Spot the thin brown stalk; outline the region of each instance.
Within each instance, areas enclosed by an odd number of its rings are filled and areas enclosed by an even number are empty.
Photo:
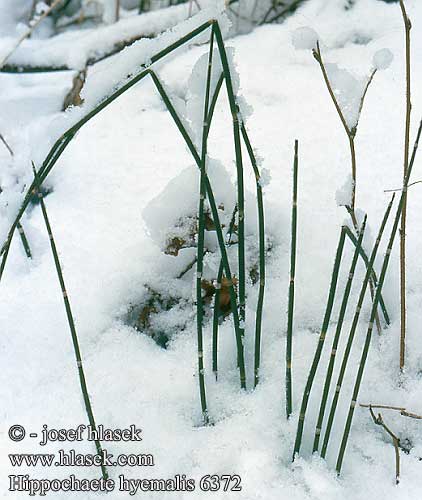
[[[27,31],[26,30],[16,42],[13,47],[0,62],[0,68],[2,68],[7,61],[14,52],[21,44],[24,40],[30,36],[36,28],[55,8],[62,0],[54,0],[50,7],[43,12],[30,26]]]
[[[399,438],[397,437],[385,423],[380,412],[378,415],[378,417],[376,417],[372,407],[373,406],[369,405],[369,410],[372,418],[375,424],[380,426],[388,433],[392,440],[395,450],[395,456],[396,478],[396,485],[398,485],[400,481],[400,454],[399,450],[400,442]]]
[[[365,408],[382,409],[387,409],[400,412],[400,415],[411,418],[415,419],[419,419],[422,420],[422,416],[412,412],[407,411],[406,408],[387,405],[380,405],[364,404],[360,404],[360,406]]]
[[[407,192],[404,192],[404,201],[400,228],[399,232],[400,236],[400,370],[404,370],[405,360],[406,315],[406,228],[407,206]],[[411,66],[410,43],[410,37],[411,23],[406,11],[404,1],[400,0],[400,4],[405,30],[406,60],[406,107],[405,128],[404,151],[404,162],[403,171],[404,187],[409,162],[410,140],[411,95]]]

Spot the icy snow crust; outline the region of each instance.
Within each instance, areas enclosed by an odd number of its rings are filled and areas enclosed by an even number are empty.
[[[411,438],[413,446],[409,454],[401,453],[402,479],[399,487],[394,486],[394,450],[388,437],[372,422],[366,409],[357,408],[341,478],[332,471],[342,430],[337,419],[326,463],[310,456],[318,396],[311,394],[302,458],[290,464],[300,400],[322,320],[339,228],[345,217],[344,208],[336,207],[335,194],[350,173],[348,143],[311,52],[294,50],[291,39],[294,29],[309,24],[324,40],[326,61],[365,76],[377,50],[389,47],[395,56],[389,69],[377,75],[369,90],[356,141],[358,166],[357,205],[367,212],[371,231],[364,243],[368,251],[389,197],[383,190],[401,186],[404,97],[402,20],[397,4],[360,0],[353,9],[344,12],[341,0],[312,0],[281,26],[266,26],[232,41],[243,94],[255,110],[248,122],[250,136],[273,180],[265,189],[266,228],[273,244],[268,263],[262,351],[262,382],[255,392],[239,391],[232,326],[228,321],[221,327],[220,380],[215,384],[210,365],[211,332],[209,323],[204,331],[207,395],[214,427],[201,428],[196,373],[196,334],[193,320],[184,331],[175,333],[167,351],[123,323],[128,305],[140,301],[146,282],[161,290],[178,287],[175,278],[193,257],[188,251],[178,258],[163,255],[147,232],[142,211],[193,162],[152,84],[147,80],[126,93],[80,131],[56,166],[48,183],[55,189],[46,199],[79,335],[88,384],[97,421],[113,429],[135,423],[143,428],[144,438],[141,448],[136,443],[108,444],[109,453],[154,453],[156,467],[137,470],[131,468],[111,469],[111,477],[170,477],[183,473],[198,480],[203,474],[241,474],[242,493],[143,494],[143,498],[275,500],[367,500],[420,500],[421,490],[422,423],[385,411],[382,417],[402,439]],[[15,422],[36,433],[44,425],[67,428],[86,422],[68,327],[42,218],[36,206],[22,220],[34,254],[32,263],[26,259],[18,237],[14,238],[0,291],[1,371],[0,491],[6,500],[23,497],[8,491],[7,474],[14,474],[5,453],[57,453],[59,447],[53,444],[41,449],[33,439],[11,445],[6,431]],[[0,143],[1,201],[1,236],[5,232],[22,196],[23,183],[31,181],[29,158],[41,162],[50,144],[79,111],[58,115],[70,75],[28,76],[0,75],[0,102],[10,105],[0,117],[0,129],[16,152],[13,163]],[[408,201],[408,312],[407,369],[399,384],[398,354],[399,336],[397,241],[384,291],[393,325],[379,338],[374,335],[359,401],[403,406],[421,415],[420,305],[422,301],[422,283],[420,265],[422,199],[415,185]],[[296,287],[296,328],[294,340],[294,414],[288,422],[284,415],[284,359],[289,257],[292,162],[294,138],[300,139],[298,228],[299,232]],[[190,73],[207,48],[200,45],[160,64],[159,74],[183,105]],[[219,159],[234,183],[231,119],[224,97],[218,105],[210,139],[209,156]],[[119,61],[134,72],[138,49],[126,53],[92,68],[91,81],[103,86],[87,100],[87,107],[117,83]],[[412,138],[422,107],[422,59],[414,57]],[[19,473],[39,477],[98,477],[98,470],[20,469]],[[414,48],[422,45],[422,3],[408,0]],[[344,393],[350,396],[352,377],[366,328],[361,322]],[[253,351],[253,311],[248,308],[246,350]],[[98,494],[55,494],[50,498],[95,500]],[[61,444],[82,453],[94,453],[92,443]],[[177,211],[184,193],[176,188],[168,207]],[[245,160],[245,181],[249,192],[254,192],[254,178]],[[360,263],[352,295],[356,299],[364,271]],[[180,295],[189,299],[191,275],[181,285]],[[258,289],[248,286],[249,308],[254,307]],[[340,289],[344,288],[349,262],[346,258],[340,277]],[[343,398],[338,417],[344,417],[350,400]],[[414,181],[420,177],[421,159],[416,160]],[[348,311],[344,334],[348,332],[352,310]],[[323,374],[318,372],[315,388],[321,387]],[[254,199],[248,199],[250,214],[255,213]],[[366,301],[362,315],[366,320],[370,305]],[[329,353],[325,348],[321,364],[325,367]],[[112,498],[127,498],[115,490]],[[337,300],[333,317],[336,321],[339,305]]]

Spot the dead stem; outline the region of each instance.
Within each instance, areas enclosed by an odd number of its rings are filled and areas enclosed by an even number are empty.
[[[406,326],[406,227],[407,205],[407,194],[405,191],[404,196],[404,201],[400,228],[399,232],[400,236],[400,316],[401,320],[400,325],[400,370],[403,371],[405,362],[405,348]],[[411,97],[411,72],[410,49],[410,37],[411,23],[408,17],[403,0],[400,0],[400,4],[405,30],[406,58],[406,107],[405,130],[404,153],[403,180],[406,176],[409,162],[410,136]]]
[[[395,449],[395,456],[396,478],[396,485],[398,485],[400,481],[400,456],[399,449],[400,441],[398,437],[393,433],[385,423],[380,412],[377,418],[373,411],[373,407],[369,404],[369,410],[372,418],[375,424],[381,426],[389,435],[392,439],[393,444]]]

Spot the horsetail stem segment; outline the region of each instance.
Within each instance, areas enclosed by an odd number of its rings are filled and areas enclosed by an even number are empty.
[[[387,271],[391,253],[395,237],[401,218],[406,198],[407,188],[412,170],[422,130],[422,122],[421,120],[417,134],[417,138],[413,150],[412,157],[409,164],[404,181],[404,187],[401,192],[400,200],[398,206],[386,253],[384,259],[376,292],[371,311],[370,319],[364,346],[356,379],[351,402],[345,426],[336,466],[337,473],[340,473],[350,430],[354,412],[354,409],[359,392],[367,357],[372,334],[373,324],[377,307]]]
[[[259,381],[260,355],[262,320],[262,315],[265,286],[265,234],[264,213],[262,187],[260,181],[260,175],[256,159],[244,122],[242,120],[241,125],[241,132],[253,169],[256,181],[257,197],[258,222],[259,242],[259,273],[260,277],[259,284],[259,289],[255,328],[255,351],[254,384],[255,388]],[[224,71],[218,80],[210,108],[210,114],[214,112],[215,105],[224,79]],[[218,325],[214,324],[214,328],[218,329]]]
[[[50,150],[43,163],[38,173],[39,187],[44,182],[59,158],[75,135],[78,130],[120,96],[144,78],[150,72],[145,63],[141,67],[143,70],[101,102],[70,128],[58,139]],[[178,40],[152,56],[148,64],[150,66],[163,58],[173,51],[200,34],[214,24],[218,25],[217,21],[213,20],[209,20],[198,27]],[[31,199],[31,194],[36,187],[35,182],[33,181],[26,194],[16,217],[9,231],[4,247],[3,257],[0,266],[0,282],[3,274],[12,239],[17,226]]]
[[[66,313],[71,334],[74,351],[76,360],[81,388],[86,411],[91,428],[96,431],[96,425],[92,408],[89,397],[81,356],[78,339],[75,326],[67,291],[66,290],[62,269],[52,231],[43,197],[38,180],[38,175],[33,164],[35,188],[32,193],[37,195],[39,199],[43,217],[47,231],[57,273],[65,306]],[[100,441],[97,439],[95,442],[97,454],[102,456],[103,452]],[[101,468],[104,481],[108,478],[107,468],[102,463]]]
[[[325,380],[321,402],[314,437],[313,452],[318,451],[319,443],[326,406],[335,362],[337,350],[349,298],[354,276],[359,254],[359,249],[361,248],[367,220],[367,216],[365,216],[359,235],[358,242],[355,248],[350,268],[348,277],[344,291],[338,319],[335,334],[333,340],[330,357]]]
[[[325,459],[328,444],[337,406],[344,377],[356,330],[368,284],[381,240],[392,206],[395,196],[393,195],[390,202],[387,207],[374,245],[368,263],[364,279],[362,283],[360,294],[358,299],[352,324],[349,334],[338,377],[331,405],[321,452],[321,457]]]
[[[208,176],[205,175],[206,191],[212,214],[213,221],[215,226],[225,274],[228,281],[231,309],[233,316],[238,360],[244,357],[240,353],[242,346],[239,324],[239,319],[236,293],[234,287],[231,271],[228,259],[223,233],[213,192]],[[162,85],[155,73],[150,69],[150,74],[161,96],[175,123],[182,135],[199,169],[202,161],[192,141]],[[246,380],[245,371],[244,362],[239,364],[240,384],[242,388],[246,388]],[[208,122],[211,126],[211,122],[213,107],[208,114],[209,119]]]
[[[254,387],[256,387],[259,381],[260,360],[261,346],[262,317],[265,287],[265,255],[266,251],[265,244],[265,233],[264,210],[262,187],[260,179],[260,174],[255,155],[245,126],[242,120],[241,128],[242,136],[247,149],[251,164],[254,172],[256,183],[258,222],[259,244],[259,289],[256,314],[255,329],[254,373]]]
[[[229,65],[221,32],[217,21],[214,25],[214,30],[219,51],[231,112],[233,120],[233,129],[237,176],[237,194],[238,216],[238,255],[239,277],[239,327],[241,335],[241,350],[240,354],[243,359],[244,356],[244,347],[243,343],[244,339],[245,319],[245,231],[244,218],[245,214],[244,199],[243,165],[240,135],[239,112],[234,93]]]
[[[387,325],[390,325],[390,320],[386,306],[383,298],[381,293],[380,298],[380,306],[383,313],[384,319]],[[346,233],[352,243],[356,248],[357,244],[357,239],[353,232],[346,226]],[[365,267],[368,268],[369,264],[369,260],[367,255],[364,249],[360,246],[359,252],[365,264]],[[372,267],[369,284],[373,283],[377,288],[378,279],[375,271]]]
[[[197,256],[196,290],[197,314],[197,336],[198,358],[198,372],[200,396],[203,419],[206,426],[209,422],[209,419],[206,398],[203,353],[203,312],[202,284],[203,262],[205,231],[205,198],[206,194],[205,183],[207,152],[208,122],[207,121],[209,104],[213,53],[214,35],[214,28],[211,33],[207,73],[205,95],[203,118],[202,144],[201,151],[200,174],[200,190],[198,216],[198,233]]]
[[[30,247],[26,236],[24,231],[23,227],[20,222],[17,224],[17,228],[23,245],[26,255],[28,258],[32,258],[32,255]]]
[[[216,286],[215,296],[214,301],[213,324],[212,352],[212,357],[213,371],[215,376],[216,382],[218,378],[218,337],[220,305],[220,299],[222,279],[224,267],[223,264],[223,260],[221,259],[218,272]],[[227,236],[227,244],[229,245],[231,242],[231,237],[233,233],[234,229],[237,211],[237,204],[233,211],[232,217],[230,222],[229,229]]]
[[[291,224],[291,242],[290,265],[289,293],[288,298],[288,318],[286,342],[286,379],[285,383],[286,401],[286,415],[288,419],[292,412],[292,344],[293,330],[294,308],[295,280],[296,258],[297,221],[297,192],[298,170],[298,142],[296,139],[295,143],[293,171],[293,186]]]
[[[305,387],[301,405],[295,442],[292,460],[294,461],[296,454],[299,453],[302,439],[305,417],[306,412],[313,383],[320,359],[333,307],[339,272],[346,236],[345,226],[342,226],[336,253],[327,303],[325,313],[317,347]]]

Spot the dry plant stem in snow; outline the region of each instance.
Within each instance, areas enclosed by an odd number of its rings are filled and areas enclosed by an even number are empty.
[[[295,442],[293,456],[293,461],[296,455],[300,450],[302,439],[305,417],[312,387],[324,344],[329,323],[333,307],[338,279],[340,267],[346,236],[345,228],[344,225],[341,229],[331,280],[326,308],[320,335],[318,342],[317,347],[304,390],[299,416]]]
[[[393,444],[395,449],[395,459],[396,475],[395,479],[396,481],[396,485],[398,485],[400,481],[400,456],[399,449],[400,441],[398,437],[393,433],[385,423],[380,412],[377,418],[371,405],[369,405],[369,410],[372,418],[375,424],[381,426],[389,435],[392,439]]]
[[[397,230],[401,219],[406,192],[406,188],[404,188],[401,194],[386,253],[384,258],[379,281],[373,303],[364,346],[362,352],[361,358],[358,371],[356,378],[349,410],[344,430],[336,467],[337,472],[340,473],[346,447],[353,417],[354,410],[359,392],[371,340],[375,315],[388,267],[392,248]],[[422,130],[422,120],[419,126],[416,140],[411,158],[404,181],[404,186],[408,185]]]
[[[415,419],[422,420],[422,416],[417,414],[416,413],[407,411],[406,408],[402,407],[398,407],[386,405],[361,404],[360,405],[361,407],[368,408],[372,407],[374,409],[387,409],[396,411],[400,411],[400,415],[411,418]]]
[[[211,75],[214,38],[214,29],[212,28],[211,33],[207,74],[203,118],[202,142],[201,151],[200,176],[200,188],[198,218],[198,236],[197,259],[196,286],[197,316],[197,337],[198,359],[198,374],[201,405],[204,424],[209,424],[209,419],[206,399],[205,386],[203,351],[203,319],[204,307],[202,295],[203,256],[204,250],[205,228],[205,198],[206,194],[205,181],[207,154],[208,122],[207,122],[210,94]]]
[[[61,266],[56,246],[43,197],[40,187],[38,175],[34,168],[35,186],[33,192],[39,199],[43,217],[49,239],[56,270],[60,285],[71,335],[78,371],[81,389],[88,418],[89,423],[92,429],[96,431],[96,425],[87,387],[82,361],[80,349],[74,321],[68,296],[66,289]],[[97,439],[95,442],[97,453],[102,456],[103,453],[100,441]],[[108,478],[106,467],[102,463],[101,468],[104,481]]]
[[[359,255],[359,250],[362,245],[363,238],[365,230],[367,217],[366,215],[360,231],[357,247],[356,245],[350,268],[348,277],[344,291],[335,333],[333,339],[330,357],[327,369],[325,381],[315,431],[313,447],[313,452],[318,451],[319,443],[326,406],[337,352],[338,345],[351,290],[356,267]]]
[[[400,369],[403,370],[405,363],[405,347],[406,325],[406,226],[407,204],[407,193],[406,189],[407,183],[405,182],[409,161],[410,139],[411,96],[411,58],[410,49],[411,51],[410,38],[411,22],[407,15],[406,9],[403,0],[399,1],[405,28],[406,62],[406,106],[405,127],[404,150],[403,184],[404,192],[404,199],[400,230],[399,229],[400,239],[400,316],[401,320],[400,327]]]
[[[286,340],[286,378],[285,382],[286,402],[286,415],[288,419],[292,412],[292,343],[293,331],[294,309],[295,280],[296,258],[297,223],[297,195],[298,173],[298,142],[296,139],[294,151],[292,202],[291,227],[291,240],[290,263],[290,273],[288,299],[288,320]]]
[[[362,284],[351,327],[347,341],[338,377],[335,388],[325,432],[321,453],[321,457],[325,458],[330,437],[333,423],[342,385],[354,339],[360,315],[368,284],[377,254],[378,250],[385,227],[391,210],[395,196],[394,193],[386,210],[368,263],[366,273]],[[320,413],[322,408],[321,405]]]
[[[28,29],[16,42],[13,47],[11,51],[6,54],[0,62],[0,68],[2,68],[7,61],[14,52],[21,44],[25,39],[29,37],[37,26],[49,15],[62,0],[56,0],[34,21]]]
[[[318,41],[317,44],[316,49],[313,49],[313,54],[320,67],[326,86],[342,124],[348,138],[351,158],[352,190],[350,206],[345,206],[350,216],[356,233],[358,232],[358,225],[355,211],[356,193],[357,173],[355,139],[360,116],[362,111],[365,98],[369,87],[376,73],[377,69],[373,69],[366,85],[360,101],[359,110],[356,124],[352,129],[348,124],[339,104],[329,79],[323,59],[319,43]],[[376,317],[377,328],[379,333],[381,332],[381,326],[377,312]],[[371,279],[370,284],[371,294],[373,297],[374,291],[374,285]]]

